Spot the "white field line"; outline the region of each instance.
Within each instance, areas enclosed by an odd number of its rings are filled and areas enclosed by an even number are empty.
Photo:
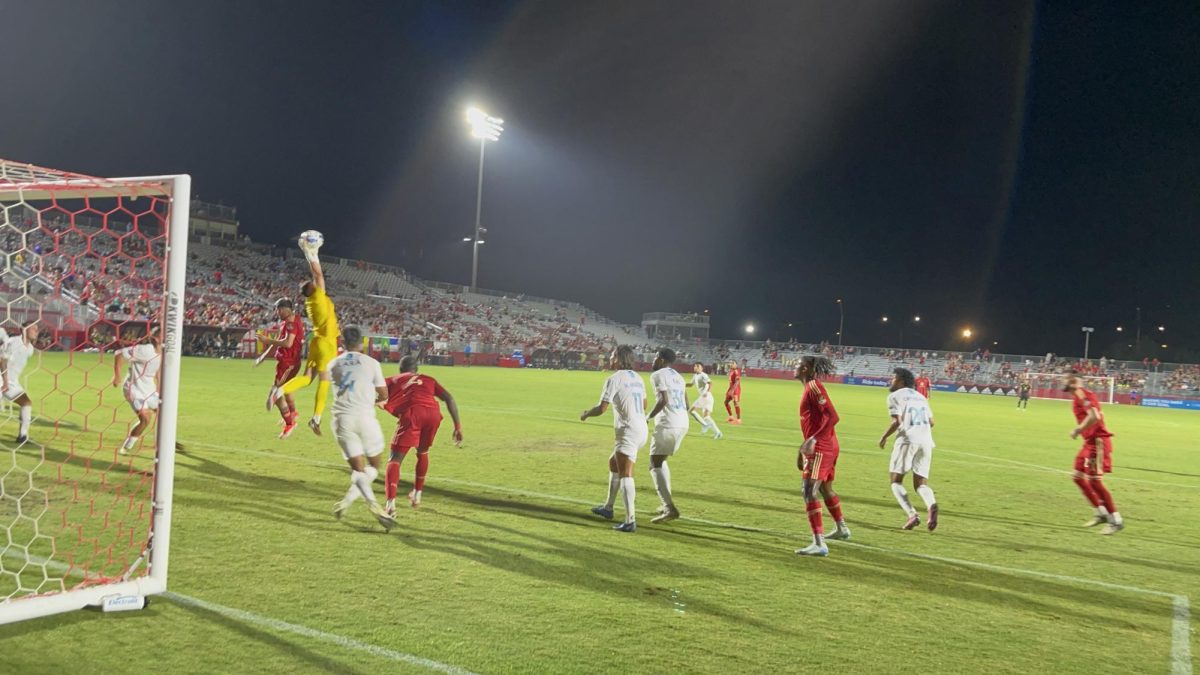
[[[1191,631],[1189,597],[1180,594],[1071,576],[913,552],[846,541],[833,541],[836,545],[850,547],[1021,576],[1041,578],[1087,586],[1171,599],[1173,606],[1170,657],[1172,675],[1192,675],[1190,644]],[[595,505],[592,501],[552,494],[438,476],[437,481],[496,492],[579,505]],[[340,468],[345,464],[258,450],[243,449],[197,441],[187,441],[194,445],[230,452],[256,455],[302,462],[313,465]],[[792,539],[795,533],[685,516],[681,520],[736,530],[769,534]]]

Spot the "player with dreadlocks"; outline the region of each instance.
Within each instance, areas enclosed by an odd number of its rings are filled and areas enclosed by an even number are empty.
[[[845,523],[839,498],[833,488],[839,445],[835,430],[839,417],[821,380],[835,374],[836,370],[831,360],[824,356],[808,355],[801,358],[794,375],[805,385],[799,408],[802,432],[805,439],[799,448],[797,464],[803,475],[803,495],[807,515],[813,535],[813,544],[795,551],[800,556],[827,556],[828,552],[824,535],[820,496],[835,522],[837,528],[828,538],[844,540],[849,539],[851,534]]]

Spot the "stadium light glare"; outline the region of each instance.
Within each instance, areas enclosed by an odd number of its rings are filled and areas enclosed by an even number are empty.
[[[465,242],[472,242],[474,238],[470,237],[464,237],[463,240]]]
[[[918,315],[916,316],[914,316],[913,320],[915,323],[919,323],[921,321],[921,317]]]
[[[888,320],[888,316],[885,315],[881,317],[881,322],[883,323],[887,323],[889,319]]]
[[[491,116],[478,107],[471,106],[466,109],[466,120],[471,128],[471,136],[480,141],[480,147],[475,230],[473,239],[472,272],[471,291],[477,290],[479,246],[485,242],[479,237],[487,230],[481,227],[481,214],[483,170],[486,145],[488,141],[497,142],[503,130],[504,119]]]
[[[969,328],[964,328],[961,334],[963,338],[968,338],[972,337],[973,333],[973,331]]]
[[[753,334],[755,331],[755,326],[751,323],[752,324],[747,324],[745,327],[745,332],[748,334]]]
[[[1123,327],[1121,326],[1117,326],[1116,329],[1117,332],[1123,332]]]
[[[1165,331],[1165,326],[1161,325],[1158,326],[1158,331],[1163,332]]]
[[[1161,347],[1163,349],[1167,349],[1168,347],[1168,345],[1166,344],[1162,344]]]

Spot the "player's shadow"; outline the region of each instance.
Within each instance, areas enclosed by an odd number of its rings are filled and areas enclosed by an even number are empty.
[[[290,480],[276,475],[241,471],[231,468],[223,463],[214,461],[199,453],[177,453],[177,466],[206,475],[215,480],[240,483],[246,486],[269,491],[273,494],[283,491],[311,492],[311,486],[299,481]]]
[[[1126,565],[1133,565],[1194,576],[1200,573],[1200,566],[1123,556],[1100,552],[1092,548],[1081,550],[1052,546],[1020,540],[1016,542],[998,542],[993,539],[968,536],[956,533],[955,539],[974,544],[1007,550],[1034,550],[1043,551],[1063,556],[1075,556],[1087,561],[1096,560],[1103,560]],[[1094,532],[1087,535],[1098,537]]]
[[[72,627],[80,623],[97,620],[102,618],[91,612],[83,612],[78,611],[38,618],[0,626],[0,644],[9,638],[17,638],[66,627]]]
[[[782,506],[746,500],[741,500],[723,496],[686,491],[673,490],[672,494],[676,501],[684,502],[690,500],[698,504],[707,504],[714,503],[779,513],[794,515],[798,510]],[[800,512],[802,513],[802,503],[799,498],[800,494],[798,488],[795,495],[801,506]]]
[[[503,511],[540,520],[575,526],[586,526],[589,521],[596,521],[597,517],[589,512],[588,507],[581,505],[573,508],[554,506],[527,501],[520,495],[501,497],[490,497],[483,494],[462,491],[440,486],[426,489],[427,493],[472,506],[490,510]]]
[[[183,611],[191,614],[199,620],[214,624],[245,637],[250,640],[274,650],[287,659],[302,662],[321,672],[338,673],[360,673],[367,675],[369,671],[355,667],[347,662],[337,661],[306,648],[300,639],[289,640],[243,622],[202,607],[180,602],[174,604]]]

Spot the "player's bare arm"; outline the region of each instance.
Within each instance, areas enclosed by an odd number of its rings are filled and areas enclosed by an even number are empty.
[[[891,423],[885,432],[881,437],[878,443],[878,447],[882,449],[884,448],[888,440],[897,430],[900,424],[900,419],[898,415],[893,415]]]
[[[441,391],[437,395],[445,404],[454,424],[453,439],[457,445],[463,442],[462,427],[459,412],[456,401],[452,395],[447,391]]]
[[[114,373],[112,381],[112,387],[119,387],[121,383],[121,374],[125,361],[121,352],[122,351],[117,351],[114,360]]]
[[[579,420],[584,421],[591,417],[596,417],[604,414],[608,410],[609,402],[603,401],[594,406],[586,410],[581,415]]]
[[[317,288],[325,291],[325,281],[319,258],[314,257],[308,261],[313,284]]]
[[[654,408],[647,414],[647,421],[653,418],[657,415],[667,406],[668,398],[668,392],[664,390],[656,390],[656,402]]]
[[[260,330],[255,333],[258,340],[269,348],[291,348],[295,341],[296,337],[294,334],[289,334],[283,338],[273,338],[264,331]]]

